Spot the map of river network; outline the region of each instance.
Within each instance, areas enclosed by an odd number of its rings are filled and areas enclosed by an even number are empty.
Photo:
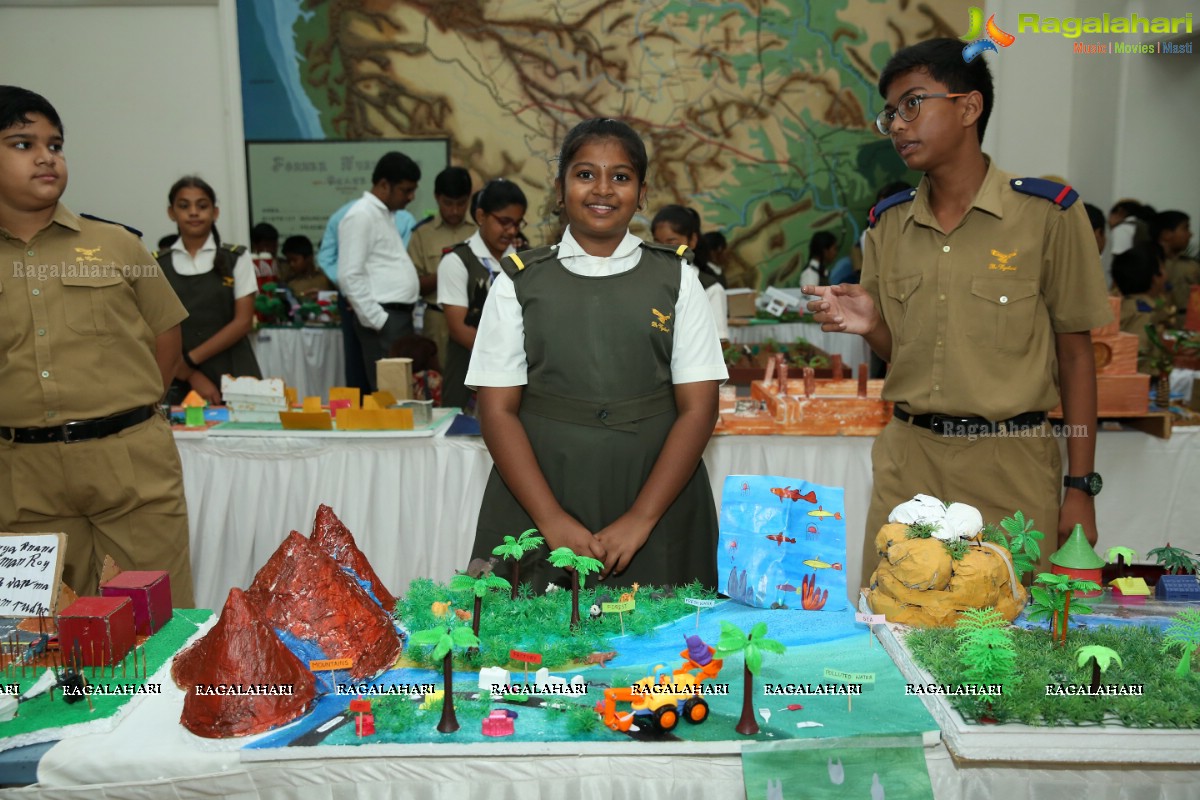
[[[879,71],[894,50],[928,37],[961,35],[963,7],[948,0],[825,0],[778,2],[658,2],[507,0],[238,0],[246,140],[448,138],[452,163],[469,167],[479,184],[495,176],[516,180],[530,199],[528,236],[535,245],[552,240],[559,228],[552,189],[558,145],[571,126],[588,117],[609,116],[627,120],[644,136],[650,155],[648,216],[669,202],[690,205],[700,213],[706,230],[721,230],[730,240],[730,285],[797,286],[813,232],[829,229],[839,236],[843,255],[858,238],[877,189],[894,179],[915,180],[872,123],[883,104],[876,87]],[[634,220],[634,233],[648,234],[648,217]]]

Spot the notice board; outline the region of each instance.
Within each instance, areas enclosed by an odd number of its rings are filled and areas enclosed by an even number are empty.
[[[282,241],[292,235],[306,235],[318,246],[329,217],[347,202],[358,198],[371,187],[371,176],[378,159],[389,151],[398,151],[412,158],[421,168],[421,179],[414,199],[406,209],[418,220],[436,212],[433,190],[434,178],[449,164],[449,139],[441,138],[393,140],[255,141],[246,143],[251,224],[270,223],[278,229]]]

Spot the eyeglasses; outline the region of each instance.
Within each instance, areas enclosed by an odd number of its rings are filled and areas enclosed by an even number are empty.
[[[878,114],[875,120],[876,127],[881,135],[890,135],[890,128],[892,123],[897,115],[905,122],[911,122],[917,117],[923,100],[946,98],[951,99],[966,96],[968,93],[930,93],[922,94],[906,95],[900,99],[898,107],[890,110],[886,108]]]
[[[512,229],[516,231],[522,230],[526,225],[526,220],[522,218],[514,220],[514,219],[497,215],[490,212],[485,212],[494,219],[505,229]]]

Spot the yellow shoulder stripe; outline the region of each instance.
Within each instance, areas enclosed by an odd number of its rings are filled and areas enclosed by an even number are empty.
[[[678,256],[682,257],[687,249],[687,245],[683,244],[677,248],[676,253]]]
[[[515,253],[509,256],[513,262],[517,265],[519,271],[525,269],[525,266],[523,262]]]

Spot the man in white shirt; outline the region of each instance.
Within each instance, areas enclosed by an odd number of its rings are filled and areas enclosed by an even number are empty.
[[[355,329],[359,338],[371,389],[377,390],[376,360],[387,357],[391,346],[397,339],[413,333],[412,309],[419,296],[419,279],[404,243],[395,225],[394,214],[411,202],[420,179],[420,169],[413,160],[398,152],[389,152],[379,160],[372,176],[372,187],[349,210],[338,225],[338,266],[339,286],[355,313]]]

